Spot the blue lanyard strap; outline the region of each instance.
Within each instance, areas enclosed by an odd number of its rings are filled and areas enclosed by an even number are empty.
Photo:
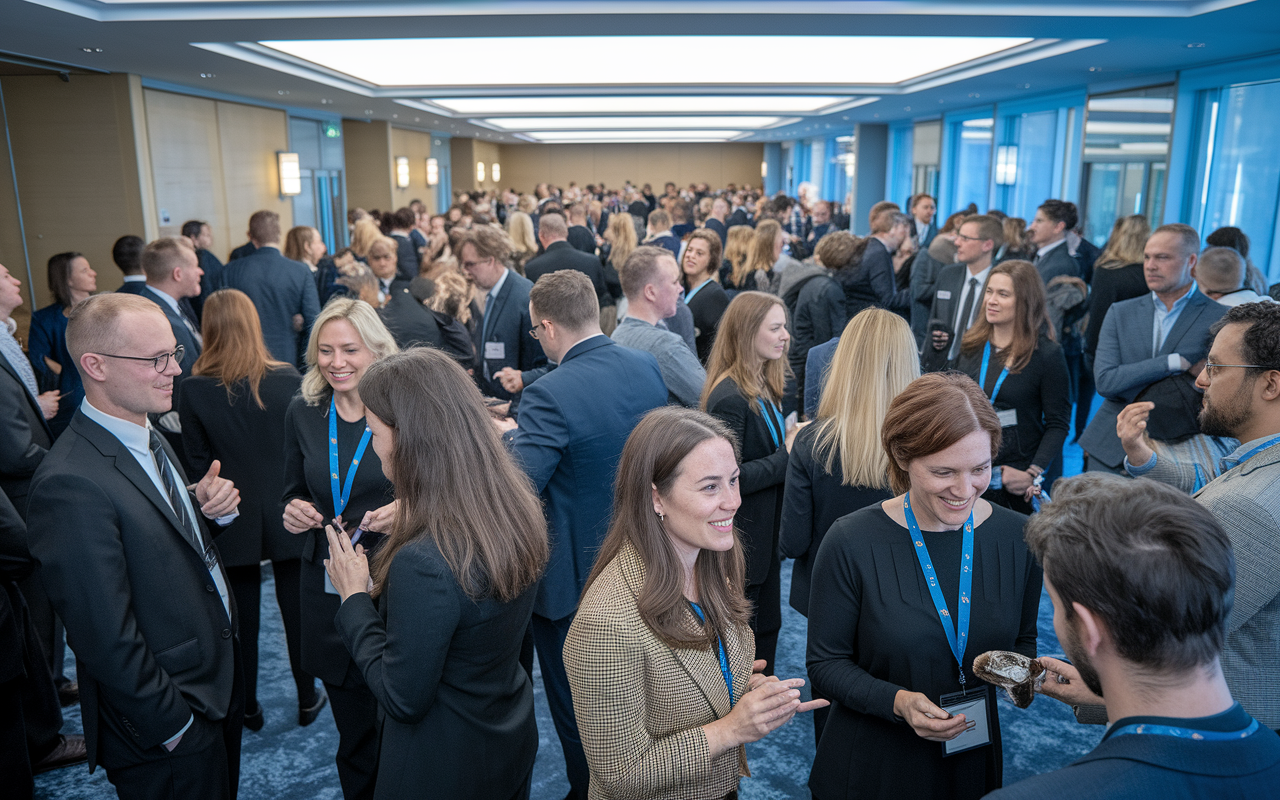
[[[728,691],[730,702],[731,709],[734,704],[732,673],[729,666],[726,651],[721,637],[717,635],[717,640],[719,652],[718,654],[721,671]],[[699,604],[689,601],[690,605],[700,620],[705,623],[705,616]]]
[[[1131,724],[1110,732],[1109,737],[1125,735],[1161,735],[1198,741],[1232,741],[1246,738],[1259,729],[1259,722],[1255,719],[1246,727],[1240,730],[1227,732],[1199,730],[1195,729],[1153,724]]]
[[[989,340],[984,346],[983,358],[981,365],[979,383],[980,387],[985,391],[990,356],[992,348]],[[1009,372],[1007,367],[1002,369],[990,396],[990,400],[993,406],[1005,379],[1008,377]]]
[[[966,682],[963,666],[963,658],[966,646],[970,620],[970,600],[973,578],[974,529],[972,511],[964,527],[963,536],[957,623],[954,627],[921,531],[910,504],[910,491],[904,497],[904,513],[915,551],[930,591],[931,596],[948,642],[959,667],[959,679],[962,689]]]
[[[767,405],[763,397],[758,397],[758,402],[767,425],[772,439],[776,447],[781,447],[783,442],[783,438],[781,429],[783,424],[780,410],[776,405],[771,403]],[[775,422],[774,412],[777,416]]]
[[[371,439],[371,431],[366,427],[355,453],[343,487],[339,490],[339,466],[336,401],[332,397],[329,413],[329,439],[328,446],[331,490],[335,516],[340,515],[346,507],[349,500],[354,480],[362,457]]]
[[[1230,457],[1222,459],[1224,464],[1230,464],[1229,469],[1244,463],[1261,452],[1274,446],[1280,443],[1280,436],[1275,436],[1253,448],[1248,451],[1232,463]]]
[[[712,281],[712,279],[708,279],[692,289],[686,294],[684,300],[687,305],[699,291]]]

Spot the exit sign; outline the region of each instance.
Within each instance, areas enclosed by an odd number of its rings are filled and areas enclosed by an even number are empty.
[[[341,138],[341,129],[337,124],[331,122],[327,123],[324,123],[323,127],[324,133],[327,138]]]

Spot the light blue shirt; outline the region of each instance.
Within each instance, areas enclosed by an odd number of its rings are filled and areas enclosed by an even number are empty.
[[[1192,281],[1188,292],[1174,303],[1172,308],[1166,308],[1165,304],[1153,291],[1150,296],[1154,307],[1153,338],[1152,356],[1158,355],[1167,338],[1169,333],[1176,324],[1180,314],[1198,290],[1194,281]],[[1173,353],[1168,356],[1169,371],[1175,373],[1181,371],[1181,358],[1179,354]]]

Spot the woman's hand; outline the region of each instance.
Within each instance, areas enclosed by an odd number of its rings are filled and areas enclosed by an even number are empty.
[[[757,680],[753,674],[752,684],[728,715],[705,727],[712,759],[740,745],[757,741],[787,722],[796,714],[827,706],[829,701],[822,699],[801,703],[799,688],[805,684],[803,679],[780,680],[774,675]]]
[[[296,497],[287,504],[284,511],[283,520],[285,529],[291,533],[298,534],[320,527],[324,524],[324,518],[311,503]]]
[[[62,393],[57,390],[51,390],[37,395],[37,400],[43,416],[45,420],[50,420],[57,414]]]
[[[787,431],[784,440],[784,445],[788,453],[790,453],[796,437],[803,428],[811,423],[808,421],[803,422],[799,422]]]
[[[1085,685],[1077,668],[1061,660],[1045,656],[1036,659],[1046,671],[1043,681],[1038,690],[1042,694],[1072,706],[1091,705],[1104,705],[1104,700]]]
[[[369,591],[371,587],[367,560],[363,546],[358,544],[353,549],[348,536],[335,530],[333,526],[327,525],[325,529],[329,545],[330,558],[323,560],[331,582],[343,601],[354,594]]]
[[[385,533],[389,532],[398,508],[398,500],[393,500],[392,502],[372,511],[366,512],[359,527],[375,533]]]
[[[969,724],[964,715],[950,715],[932,702],[922,693],[899,690],[896,695],[893,710],[896,715],[903,718],[915,731],[918,736],[927,740],[941,742],[948,741],[965,732]]]
[[[1034,478],[1030,472],[1021,470],[1008,466],[1004,466],[1000,468],[1002,472],[1002,483],[1005,490],[1011,494],[1026,496],[1033,484]]]

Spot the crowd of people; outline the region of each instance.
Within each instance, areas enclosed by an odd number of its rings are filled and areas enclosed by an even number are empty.
[[[270,562],[302,727],[330,708],[340,737],[334,758],[344,798],[528,798],[539,741],[532,700],[535,656],[574,798],[733,798],[750,770],[744,746],[811,711],[816,747],[807,782],[814,797],[1022,798],[1065,792],[1121,798],[1270,796],[1280,767],[1280,313],[1237,228],[1211,232],[1125,216],[1101,247],[1081,237],[1075,204],[1046,199],[1031,222],[969,207],[936,224],[937,202],[927,194],[872,207],[865,238],[852,234],[847,210],[803,184],[796,199],[741,186],[591,186],[461,194],[446,212],[351,210],[348,245],[331,254],[319,232],[259,210],[224,265],[202,220],[151,242],[125,235],[112,248],[124,285],[102,293],[82,253],[54,255],[47,272],[54,303],[33,313],[24,351],[12,314],[24,301],[20,282],[0,266],[0,587],[0,770],[18,797],[32,796],[34,773],[89,761],[127,798],[235,798],[243,733],[265,726],[258,682],[262,563]],[[998,695],[974,670],[976,655],[1006,650],[1049,677],[1036,690],[1072,706],[1080,723],[1108,723],[1101,745],[1071,766],[1004,788]],[[788,603],[808,620],[807,679],[776,674],[784,559],[795,559]],[[1037,618],[1044,588],[1068,661],[1039,655]],[[1074,428],[1090,474],[1063,478],[1063,449]],[[63,735],[61,707],[80,703],[84,735]],[[76,655],[77,677],[65,675],[63,638]]]

